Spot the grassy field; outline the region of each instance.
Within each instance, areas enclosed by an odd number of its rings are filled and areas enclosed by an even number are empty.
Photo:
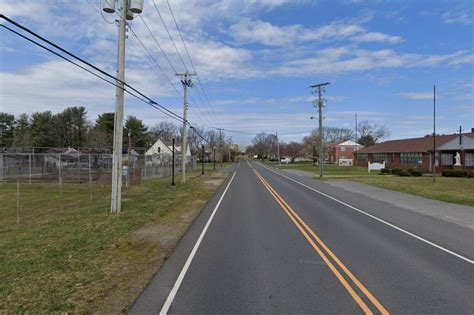
[[[346,179],[397,191],[442,201],[466,205],[474,206],[474,179],[470,178],[455,178],[437,177],[434,185],[431,177],[410,177],[384,176],[378,175],[380,171],[374,171],[368,172],[366,167],[344,167],[330,164],[324,165],[324,175],[323,179],[329,180],[340,179]],[[265,163],[282,169],[293,169],[311,172],[318,176],[319,172],[319,166],[313,166],[311,162],[298,162],[286,165],[286,164],[278,165],[278,162],[270,162],[266,161]]]
[[[474,178],[457,178],[437,177],[434,185],[431,177],[409,177],[387,176],[371,176],[369,177],[360,177],[350,178],[350,180],[388,189],[437,200],[465,205],[474,206]]]
[[[109,214],[110,202],[110,185],[94,184],[93,203],[89,199],[89,189],[88,185],[70,184],[64,186],[63,211],[59,206],[58,184],[21,184],[21,223],[16,225],[16,183],[0,183],[0,313],[40,313],[63,312],[88,313],[120,313],[127,309],[173,249],[194,219],[225,178],[225,173],[208,171],[203,177],[198,170],[190,175],[186,185],[179,185],[175,188],[169,187],[170,178],[146,181],[143,186],[124,189],[122,212],[116,215]]]
[[[348,176],[346,177],[355,176],[359,176],[374,175],[378,173],[378,171],[371,171],[371,173],[367,172],[367,167],[363,167],[355,166],[354,167],[340,166],[333,164],[326,164],[323,166],[324,170],[324,176],[332,176],[336,177],[341,176]],[[310,172],[314,173],[315,175],[319,175],[319,165],[313,166],[311,162],[297,162],[288,164],[284,164],[278,165],[278,162],[273,162],[265,161],[266,164],[274,166],[280,169],[293,169]]]

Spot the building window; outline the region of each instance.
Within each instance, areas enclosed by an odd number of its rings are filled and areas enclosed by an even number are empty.
[[[465,156],[465,165],[468,166],[474,166],[474,153],[466,153]]]
[[[400,164],[415,165],[421,164],[422,158],[422,154],[420,153],[401,153],[400,156]]]
[[[374,153],[373,156],[373,163],[383,163],[383,161],[387,161],[387,154],[381,153]]]
[[[340,149],[342,152],[346,150],[346,148],[345,147],[341,147]]]
[[[441,156],[441,164],[444,165],[453,165],[453,154],[449,153],[442,153]]]
[[[364,162],[366,162],[368,159],[368,155],[365,153],[358,153],[357,156],[357,161]]]

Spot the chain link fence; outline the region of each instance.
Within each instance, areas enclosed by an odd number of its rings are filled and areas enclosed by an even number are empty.
[[[25,152],[26,150],[12,150],[8,151],[4,149],[0,154],[0,185],[5,184],[4,191],[8,195],[2,197],[13,202],[13,197],[17,201],[13,204],[8,203],[8,208],[16,207],[16,222],[20,223],[20,209],[25,207],[23,200],[31,202],[32,192],[47,188],[51,195],[43,197],[58,199],[58,207],[61,211],[68,204],[66,197],[74,194],[88,202],[93,202],[94,198],[109,191],[112,175],[112,153],[108,150],[79,150],[71,149],[55,152],[51,149],[47,152]],[[130,150],[130,153],[126,152],[122,155],[123,163],[123,174],[122,182],[124,188],[136,186],[142,186],[145,181],[153,179],[171,176],[173,165],[172,154],[151,154],[139,153],[135,150]],[[192,171],[196,168],[197,160],[196,156],[188,156],[186,171]],[[180,154],[175,154],[174,166],[176,175],[181,174],[181,158]],[[28,208],[35,208],[34,203]],[[13,214],[11,209],[6,212]],[[0,210],[4,206],[0,205]]]
[[[0,182],[18,181],[23,182],[60,182],[67,183],[110,182],[112,171],[112,153],[84,152],[72,150],[59,153],[33,153],[0,152]],[[123,182],[126,186],[139,185],[145,180],[164,177],[171,175],[173,162],[171,154],[139,154],[134,150],[123,155]],[[196,165],[196,156],[187,157],[187,170],[193,171]],[[174,162],[176,175],[181,172],[181,156],[176,154]]]

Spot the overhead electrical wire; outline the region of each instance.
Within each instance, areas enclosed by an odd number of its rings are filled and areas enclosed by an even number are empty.
[[[169,2],[169,0],[166,0],[168,7],[174,22],[177,29],[182,42],[189,60],[198,81],[198,83],[208,103],[207,104],[210,110],[210,111],[214,117],[215,118],[217,122],[218,120],[207,95],[204,88],[199,76],[197,72],[188,49],[181,31],[171,6]],[[203,104],[205,104],[205,103],[201,97],[200,92],[196,91]]]
[[[187,67],[186,62],[185,64],[184,60],[179,52],[179,51],[173,38],[170,33],[168,28],[161,14],[160,13],[155,1],[156,0],[152,0],[153,3],[156,11],[159,16],[161,21],[164,26],[167,33],[182,63],[186,71],[188,70]]]
[[[0,18],[1,18],[42,41],[100,73],[102,76],[89,69],[75,61],[42,44],[35,40],[26,36],[11,28],[1,23],[0,26],[9,31],[45,50],[64,60],[109,84],[122,89],[128,94],[137,99],[156,109],[167,116],[173,119],[182,122],[186,121],[182,117],[147,96],[129,84],[120,80],[114,76],[101,69],[80,57],[70,52],[51,41],[36,33],[24,26],[9,18],[2,14],[0,14]],[[256,133],[248,132],[216,127],[211,125],[191,123],[187,119],[186,124],[204,141],[208,143],[210,142],[196,130],[195,126],[200,126],[220,131],[224,131],[232,133],[251,135],[256,135],[261,134],[264,132]],[[310,131],[306,131],[304,132],[300,132],[281,134],[282,135],[305,133],[312,132]],[[123,88],[115,82],[122,82],[126,88]],[[170,83],[174,86],[171,80]],[[179,90],[176,91],[180,94]]]
[[[162,75],[165,79],[180,96],[183,97],[183,95],[180,91],[175,85],[162,68],[158,63],[149,50],[133,29],[129,26],[130,31],[133,36],[138,42],[151,61],[150,63],[157,74],[156,69],[158,69],[161,73],[161,77]],[[200,112],[195,111],[193,107],[191,106],[191,110],[196,114],[203,123],[209,123],[209,121],[205,122],[204,115],[199,111]]]
[[[53,50],[30,38],[2,24],[0,26],[34,44],[41,48],[74,65],[102,80],[116,87],[123,89],[128,94],[154,108],[171,118],[182,122],[186,122],[182,117],[150,98],[127,83],[122,81],[110,74],[79,57],[40,35],[32,31],[26,27],[5,16],[0,13],[0,18],[4,19],[19,28],[25,31],[53,47],[70,56],[93,69],[115,81],[110,81],[89,69]],[[208,139],[201,135],[187,119],[186,124],[205,142],[209,143]],[[127,89],[120,86],[116,82],[122,82],[127,87],[135,92],[132,92]]]
[[[191,104],[190,109],[199,116],[201,121],[208,120],[205,123],[217,124],[217,121],[212,122],[211,120],[216,118],[209,115],[209,119],[205,114],[206,109],[201,110],[200,106],[194,99],[189,92],[189,98],[192,100]],[[148,25],[144,18],[143,19],[140,14],[140,18],[143,23],[166,60],[176,74],[178,72],[168,56],[163,49],[156,38],[156,37],[151,29]],[[173,42],[173,44],[178,54],[179,52],[175,43],[168,29],[167,30],[168,34]],[[200,95],[199,96],[204,107],[206,107]],[[161,16],[160,16],[162,23],[165,23]],[[139,39],[137,34],[132,34]],[[184,97],[182,93],[178,92],[182,97]],[[147,54],[151,57],[151,52]],[[196,110],[193,109],[195,104]],[[144,47],[146,45],[140,44]],[[171,82],[170,78],[167,80]],[[176,87],[173,88],[177,91]],[[165,71],[160,71],[163,73]],[[166,28],[166,24],[165,25]]]
[[[155,1],[156,0],[153,0],[153,4],[156,11],[167,33],[169,38],[173,45],[178,56],[186,71],[188,73],[188,69],[186,64],[183,58],[180,53],[175,41],[172,36],[170,31],[166,24],[163,17],[159,11],[158,7]],[[194,71],[197,77],[198,82],[201,88],[202,88],[202,84],[199,77],[196,72],[194,65],[191,59],[190,60],[191,64]],[[213,120],[214,118],[216,125],[218,121],[218,120],[215,114],[210,106],[209,106],[211,110],[210,113],[213,114]],[[198,90],[195,90],[204,107],[206,106]],[[186,45],[185,47],[185,48],[189,58],[189,53],[187,50]],[[195,104],[198,108],[199,106],[197,102],[196,101]],[[176,25],[176,21],[173,14],[173,18]],[[174,66],[175,73],[178,73],[177,72]],[[180,32],[179,27],[176,28],[178,28],[178,32]],[[180,34],[181,38],[182,38],[181,32]]]

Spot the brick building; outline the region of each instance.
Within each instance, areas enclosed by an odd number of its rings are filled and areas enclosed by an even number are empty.
[[[433,144],[433,136],[426,136],[421,138],[417,138],[388,141],[363,148],[356,153],[357,166],[367,166],[367,162],[376,163],[381,163],[385,160],[387,168],[398,168],[402,169],[417,168],[424,172],[432,172]],[[468,133],[436,136],[435,163],[435,171],[439,172],[445,169],[451,169],[455,168],[466,169],[474,169],[474,128]],[[461,158],[461,166],[455,166],[455,157],[458,152]]]
[[[326,146],[326,150],[328,153],[328,159],[327,159],[329,163],[334,163],[338,164],[340,159],[347,159],[354,160],[354,152],[361,150],[364,146],[356,143],[356,142],[349,140],[344,142],[336,143],[331,143]]]

